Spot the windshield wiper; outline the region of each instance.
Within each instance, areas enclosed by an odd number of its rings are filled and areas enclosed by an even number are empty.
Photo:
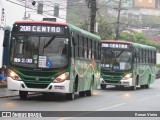
[[[124,50],[120,50],[122,51],[115,57],[117,58],[121,55]]]
[[[50,43],[54,40],[56,36],[53,36],[44,46],[43,48],[47,48]]]

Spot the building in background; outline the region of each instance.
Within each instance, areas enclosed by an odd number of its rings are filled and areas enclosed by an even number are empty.
[[[120,0],[96,0],[101,3],[106,3],[106,5],[110,7],[114,7],[118,6]],[[121,0],[121,7],[125,8],[129,8],[133,7],[133,4],[134,0]]]
[[[156,7],[156,0],[134,0],[134,7],[146,8],[150,8],[155,9]]]

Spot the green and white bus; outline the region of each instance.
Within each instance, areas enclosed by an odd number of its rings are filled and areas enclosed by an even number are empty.
[[[113,85],[116,87],[128,87],[132,90],[135,90],[138,85],[142,88],[149,88],[150,84],[154,82],[155,78],[156,70],[156,48],[154,47],[136,43],[124,41],[116,40],[101,40],[101,55],[102,59],[101,70],[101,84],[100,82],[101,89],[105,89],[107,84],[108,85]]]
[[[66,98],[70,100],[74,99],[74,95],[78,92],[80,96],[91,96],[92,90],[97,88],[100,83],[100,77],[101,63],[100,59],[101,53],[100,49],[101,49],[100,37],[67,23],[52,22],[46,21],[16,21],[13,26],[11,33],[11,37],[9,61],[8,68],[9,66],[8,87],[9,90],[15,90],[19,91],[20,99],[26,99],[29,91],[30,92],[55,93],[66,93]]]

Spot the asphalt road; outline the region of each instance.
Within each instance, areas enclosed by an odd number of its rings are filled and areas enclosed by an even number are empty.
[[[29,95],[27,100],[20,100],[18,96],[13,97],[1,98],[0,99],[0,111],[62,111],[64,112],[59,112],[59,117],[55,117],[54,119],[62,120],[69,119],[81,119],[89,120],[94,119],[94,120],[98,119],[102,119],[106,120],[106,117],[94,118],[88,118],[90,117],[84,118],[81,117],[79,118],[75,116],[83,116],[87,115],[91,117],[90,114],[94,115],[99,114],[105,111],[112,111],[111,116],[112,117],[107,117],[109,119],[128,120],[128,117],[121,117],[116,116],[115,112],[118,111],[126,111],[126,116],[127,116],[127,111],[147,111],[151,113],[155,113],[151,111],[160,111],[160,84],[160,79],[157,79],[150,87],[149,89],[142,89],[138,88],[137,90],[133,91],[123,88],[125,89],[118,89],[114,87],[110,86],[109,86],[104,90],[94,90],[93,95],[90,97],[79,97],[77,93],[76,96],[75,100],[71,101],[65,99],[65,95],[63,94],[59,94],[46,96],[39,94],[33,95]],[[160,120],[160,117],[156,117],[154,116],[153,118],[149,117],[145,117],[141,116],[142,117],[132,117],[129,119],[134,120]],[[77,111],[73,115],[65,117],[60,117],[61,115],[65,113],[65,111]],[[90,111],[90,113],[85,113],[81,113],[81,111]],[[48,114],[49,116],[53,116],[49,113]],[[108,113],[106,112],[106,114],[110,114]],[[102,116],[104,115],[105,113]]]

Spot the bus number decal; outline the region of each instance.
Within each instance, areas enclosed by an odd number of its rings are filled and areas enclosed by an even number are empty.
[[[38,32],[49,33],[53,33],[64,34],[64,28],[62,27],[46,26],[20,26],[19,31],[22,32]]]
[[[31,31],[31,26],[20,26],[20,31]]]
[[[21,60],[20,58],[14,58],[14,62],[18,63],[22,61]]]

